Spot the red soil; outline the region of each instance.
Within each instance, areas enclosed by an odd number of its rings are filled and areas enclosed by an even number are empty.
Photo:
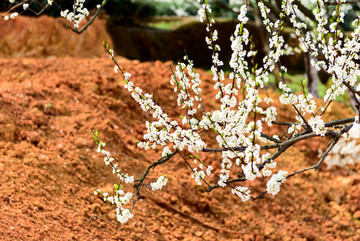
[[[231,194],[231,189],[217,189],[209,193],[205,192],[205,187],[197,186],[184,162],[177,158],[151,171],[148,177],[153,182],[162,174],[166,174],[169,180],[167,186],[160,191],[154,192],[143,188],[144,199],[138,202],[134,210],[134,218],[125,224],[117,223],[113,206],[104,203],[92,194],[94,187],[111,192],[112,184],[117,182],[110,167],[104,165],[103,158],[95,152],[96,147],[90,132],[91,127],[99,131],[101,140],[107,143],[106,149],[110,151],[117,161],[121,169],[138,178],[150,163],[159,159],[161,153],[154,151],[145,152],[136,148],[135,141],[141,139],[144,128],[143,113],[124,88],[120,77],[113,73],[113,64],[109,58],[77,58],[73,57],[27,58],[1,58],[0,61],[0,215],[0,236],[2,240],[222,240],[360,240],[360,164],[342,169],[336,168],[329,170],[324,166],[317,172],[312,171],[292,177],[282,185],[280,193],[276,196],[267,195],[262,199],[245,203]],[[148,92],[153,93],[156,99],[171,116],[178,116],[180,112],[176,112],[175,101],[168,81],[171,74],[168,70],[169,63],[154,62],[144,63],[119,58],[119,63],[128,72],[133,73],[133,81]],[[314,164],[318,161],[316,151],[328,142],[324,138],[293,147],[277,160],[279,168],[292,172]],[[204,84],[203,88],[208,100],[215,94],[208,74],[200,70]],[[330,116],[345,117],[351,115],[351,111],[339,103],[331,108]],[[255,193],[261,193],[265,188],[266,182],[257,181],[251,190]],[[286,109],[278,108],[281,121],[290,118],[293,114]],[[216,105],[209,100],[208,106]]]

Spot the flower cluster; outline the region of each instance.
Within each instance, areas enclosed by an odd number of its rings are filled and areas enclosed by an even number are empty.
[[[18,12],[14,12],[10,14],[10,17],[9,15],[5,15],[4,18],[5,21],[8,21],[10,19],[14,19],[17,15],[18,17]]]
[[[280,186],[286,179],[288,172],[280,170],[276,175],[275,173],[267,183],[267,192],[273,195],[276,195],[280,190]]]
[[[250,198],[250,189],[249,191],[247,187],[243,187],[239,186],[237,187],[233,189],[232,188],[232,193],[238,195],[241,199],[244,202],[248,201]]]
[[[193,61],[189,60],[187,56],[183,58],[188,61],[188,64],[180,63],[176,66],[176,70],[171,78],[170,83],[175,86],[174,88],[174,92],[177,92],[178,96],[177,101],[178,105],[185,109],[186,109],[187,115],[192,116],[197,113],[197,109],[201,107],[201,100],[202,102],[201,93],[201,88],[199,87],[201,83],[200,76],[195,70],[193,66]],[[191,123],[190,117],[186,118],[183,118],[183,124]],[[188,75],[184,72],[186,68]],[[195,94],[192,95],[191,91]],[[190,80],[188,77],[189,74]],[[197,102],[197,105],[194,104]]]
[[[360,161],[360,146],[356,140],[352,140],[350,141],[345,138],[341,138],[338,142],[336,146],[331,150],[324,160],[328,167],[329,169],[333,166],[338,166],[343,167],[347,165],[354,165]],[[323,151],[319,151],[319,156],[323,155]]]
[[[7,21],[14,18],[20,14],[14,10],[20,7],[21,8],[22,6],[23,11],[24,11],[28,10],[30,5],[31,1],[27,0],[23,1],[15,2],[15,0],[9,0],[7,1],[11,4],[14,4],[13,7],[11,7],[9,11],[5,13],[4,18],[5,21]],[[53,1],[54,0],[47,0],[47,3],[44,8],[48,8],[47,7],[52,5]]]
[[[67,9],[63,11],[61,11],[60,15],[64,18],[71,22],[74,22],[74,25],[75,29],[79,28],[79,25],[82,20],[89,15],[89,13],[88,9],[84,7],[84,2],[87,0],[76,0],[74,3],[73,7],[73,11],[71,11]]]
[[[122,189],[122,185],[119,186],[115,184],[114,187],[115,195],[111,196],[107,193],[101,193],[101,190],[96,189],[94,193],[96,195],[101,195],[104,201],[107,201],[116,206],[116,210],[117,220],[121,223],[125,223],[134,216],[129,209],[123,207],[130,202],[134,195],[129,192],[125,193]],[[105,155],[104,161],[106,165],[111,165],[113,169],[113,173],[116,173],[120,180],[120,182],[130,183],[134,183],[134,177],[130,176],[126,173],[122,173],[117,167],[117,164],[112,164],[114,160],[110,155],[110,153],[104,149],[105,143],[98,140],[96,134],[94,137],[98,143],[98,147],[97,152]]]
[[[169,179],[166,179],[165,175],[161,175],[163,176],[160,176],[156,182],[152,182],[150,185],[153,191],[160,190],[167,184],[168,180]]]
[[[311,117],[309,120],[309,124],[312,128],[315,133],[319,135],[324,136],[326,131],[325,124],[320,115],[315,117]]]
[[[146,124],[147,132],[144,136],[145,141],[138,142],[138,147],[146,149],[156,149],[158,145],[163,146],[163,155],[168,154],[171,152],[167,144],[172,143],[173,144],[172,149],[176,150],[177,149],[182,150],[186,148],[191,152],[201,151],[206,146],[205,142],[201,140],[200,135],[195,132],[191,129],[187,130],[181,128],[176,120],[172,120],[166,113],[164,113],[161,107],[155,103],[152,95],[143,92],[139,87],[135,87],[134,83],[130,80],[131,74],[127,73],[123,73],[125,83],[124,87],[130,92],[132,97],[140,106],[144,112],[151,112],[154,119],[154,121],[147,121]],[[193,75],[193,80],[195,93],[199,93],[199,89],[196,80],[197,75],[192,70],[191,64],[188,69]],[[178,83],[178,85],[184,86],[179,88],[179,89],[188,87],[187,78],[183,75]],[[180,99],[186,98],[187,100],[192,98],[188,94],[184,94]],[[191,100],[188,104],[189,106],[185,105],[184,108],[192,108]],[[112,49],[108,51],[112,54]],[[194,112],[190,112],[190,114],[195,114]],[[182,72],[179,70],[178,74]],[[172,79],[176,78],[175,75]]]
[[[360,125],[358,120],[356,119],[354,123],[353,124],[353,125],[349,131],[349,136],[352,138],[356,139],[360,139]]]

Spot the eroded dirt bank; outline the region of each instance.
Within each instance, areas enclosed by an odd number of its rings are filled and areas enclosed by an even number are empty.
[[[141,138],[144,128],[143,114],[122,86],[121,79],[113,73],[113,65],[109,57],[92,59],[76,58],[4,58],[0,59],[0,222],[0,235],[2,240],[220,240],[360,240],[360,234],[360,201],[360,164],[342,169],[336,168],[328,170],[324,165],[319,172],[309,172],[294,177],[283,184],[280,194],[275,197],[267,195],[261,200],[245,203],[231,194],[231,189],[218,190],[208,193],[191,179],[189,170],[181,159],[175,159],[151,172],[149,178],[154,182],[160,174],[166,174],[170,181],[162,191],[154,192],[144,189],[145,199],[136,206],[133,221],[123,225],[116,222],[114,209],[93,195],[93,186],[108,191],[116,181],[110,168],[104,165],[103,158],[95,152],[96,147],[90,132],[90,127],[99,130],[101,139],[107,143],[107,148],[118,161],[122,169],[137,177],[145,170],[146,166],[160,157],[160,153],[138,151],[135,141]],[[157,100],[173,117],[178,115],[174,108],[176,101],[168,84],[170,73],[168,69],[169,63],[154,62],[142,63],[120,59],[120,63],[127,71],[132,73],[134,82],[155,95]],[[292,149],[279,159],[278,166],[282,169],[294,171],[317,162],[316,149],[325,146],[315,141],[308,144],[302,144]],[[204,84],[204,91],[209,98],[215,94],[209,75],[200,70]],[[346,117],[350,112],[344,105],[338,104],[331,109],[331,115]],[[290,118],[291,114],[280,108],[279,115],[283,119]],[[265,189],[265,183],[259,183],[259,187],[252,191],[260,193]],[[207,105],[212,106],[213,102],[207,100]],[[214,160],[208,160],[216,165]]]

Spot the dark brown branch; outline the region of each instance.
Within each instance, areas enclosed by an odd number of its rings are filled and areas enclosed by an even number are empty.
[[[345,81],[343,81],[342,84],[343,84],[353,93],[355,93],[360,96],[360,91],[355,90],[350,84]]]
[[[312,20],[315,20],[315,17],[312,11],[303,5],[299,0],[296,0],[294,1],[296,5],[297,5],[299,10],[307,17]]]
[[[262,137],[273,142],[278,143],[283,143],[281,141],[275,138],[264,133],[261,133],[261,137]]]
[[[272,124],[282,125],[286,125],[290,126],[294,124],[295,123],[285,122],[272,121]]]
[[[318,163],[311,167],[295,172],[294,173],[287,176],[287,178],[291,177],[299,173],[307,171],[314,169],[315,169],[316,172],[320,166],[325,158],[328,154],[333,148],[337,143],[341,136],[346,132],[352,127],[352,124],[348,125],[346,125],[342,130],[337,133],[333,140],[331,145],[330,146],[322,156],[318,162]]]
[[[312,137],[319,136],[318,134],[312,133],[311,134],[310,130],[307,130],[301,133],[300,133],[294,137],[284,142],[278,141],[277,139],[277,144],[261,146],[261,150],[266,150],[270,149],[279,148],[289,145],[293,145],[295,143],[304,139],[310,138]],[[201,151],[204,152],[214,152],[233,151],[243,152],[245,151],[247,147],[245,146],[241,146],[239,147],[235,147],[213,148],[205,148]],[[355,118],[346,118],[344,119],[343,119],[332,121],[325,123],[325,127],[331,127],[343,124],[346,124],[351,123],[355,121]],[[333,131],[329,131],[325,134],[328,136],[333,136],[334,132]],[[294,123],[289,123],[283,122],[284,125],[291,125]],[[279,123],[281,122],[277,122],[277,124]]]
[[[301,118],[307,127],[307,129],[312,129],[310,125],[309,125],[304,117],[297,108],[294,104],[292,105],[295,110],[297,113]]]
[[[268,192],[266,191],[265,191],[256,197],[251,200],[255,201],[256,201],[256,200],[261,198]]]
[[[247,147],[246,146],[242,146],[240,147],[232,147],[216,149],[217,148],[205,148],[201,151],[204,152],[216,152],[233,151],[243,152],[245,151]],[[280,146],[281,142],[279,144],[269,145],[267,145],[261,146],[261,150],[265,150],[277,148]]]
[[[244,178],[238,178],[236,179],[232,179],[225,182],[224,183],[228,184],[236,182],[243,182],[247,180]],[[217,184],[214,185],[210,187],[209,188],[206,192],[211,192],[212,190],[221,187]]]
[[[340,138],[345,132],[349,131],[353,124],[351,124],[343,127],[343,129],[337,133],[336,133],[330,146],[321,157],[319,161],[314,165],[310,167],[297,171],[287,176],[286,179],[296,175],[297,174],[308,171],[313,169],[316,171],[317,171],[324,160],[325,158],[337,143]],[[252,198],[253,200],[254,201],[264,196],[267,192],[268,191],[265,191],[255,198]],[[338,121],[347,121],[355,118],[347,118],[349,119],[345,119]],[[263,168],[262,163],[259,167],[259,171],[260,170]],[[269,158],[270,159],[273,157]]]
[[[12,11],[16,9],[29,1],[30,0],[26,0],[28,1],[20,2],[11,7],[6,13],[7,14],[8,14]]]
[[[133,195],[138,197],[134,200],[131,210],[130,211],[131,213],[137,201],[141,198],[140,193],[141,186],[143,183],[150,170],[151,169],[168,161],[169,160],[178,153],[178,150],[175,150],[174,152],[169,155],[166,156],[161,158],[157,161],[149,165],[145,171],[140,179],[134,181],[139,183],[134,184],[134,186],[132,186],[136,189],[136,193]]]
[[[218,0],[215,1],[215,5],[216,5],[220,8],[224,9],[226,11],[234,13],[239,13],[237,12],[236,12],[230,7],[226,4],[225,4]]]
[[[337,125],[351,123],[355,121],[355,118],[345,118],[347,119],[343,119],[332,121],[325,123],[325,127],[331,127]]]
[[[177,149],[180,155],[191,170],[194,172],[194,170],[191,166],[186,159],[178,149]],[[204,178],[200,176],[200,178],[203,182],[204,180],[205,185],[206,183],[209,188],[212,186],[204,179]]]

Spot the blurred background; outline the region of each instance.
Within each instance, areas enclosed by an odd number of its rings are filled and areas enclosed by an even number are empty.
[[[183,60],[185,53],[193,60],[195,66],[208,70],[211,66],[211,53],[205,43],[206,32],[204,23],[200,23],[196,15],[200,6],[199,1],[189,0],[180,1],[172,0],[109,0],[93,25],[81,36],[77,36],[64,28],[67,23],[64,19],[56,20],[44,18],[32,24],[25,20],[17,24],[0,22],[0,26],[5,34],[0,37],[0,56],[74,56],[83,57],[106,56],[101,45],[102,41],[109,42],[116,54],[132,60],[147,61],[172,61],[176,63]],[[230,39],[238,23],[237,18],[240,7],[244,2],[243,0],[209,0],[213,16],[216,20],[215,28],[219,33],[218,43],[221,47],[220,58],[224,62],[226,71],[230,71],[229,62],[232,53]],[[289,56],[282,57],[281,64],[288,68],[287,80],[292,88],[299,89],[298,84],[293,84],[306,77],[310,93],[317,97],[323,97],[326,88],[332,83],[330,77],[323,72],[316,71],[309,63],[309,56],[299,52]],[[255,62],[261,67],[263,57],[269,52],[268,33],[262,23],[260,11],[255,1],[250,1],[248,16],[249,20],[247,26],[257,51]],[[316,22],[313,12],[317,5],[308,0],[295,0],[300,10],[299,18],[307,24],[310,31],[314,31]],[[354,29],[353,22],[360,10],[360,3],[341,5],[341,9],[345,12],[344,21],[339,27],[346,32]],[[72,9],[73,0],[58,0],[43,13],[52,17],[59,17],[61,10]],[[297,47],[299,42],[289,20],[284,16],[284,29],[282,33],[286,44],[292,47]],[[18,11],[22,15],[34,16],[46,6],[47,0],[31,0],[29,8],[25,11]],[[279,20],[281,1],[274,1],[268,0],[263,2],[271,11],[268,17],[273,21]],[[96,0],[87,0],[83,5],[91,11],[88,20],[95,13],[96,7],[102,1]],[[269,81],[276,87],[280,80],[279,69],[276,67]],[[325,8],[329,15],[329,23],[336,21],[336,16],[331,15],[337,5],[330,5]],[[0,1],[0,8],[3,12],[9,10],[13,5],[6,1]],[[13,30],[17,26],[22,29],[21,34]]]

